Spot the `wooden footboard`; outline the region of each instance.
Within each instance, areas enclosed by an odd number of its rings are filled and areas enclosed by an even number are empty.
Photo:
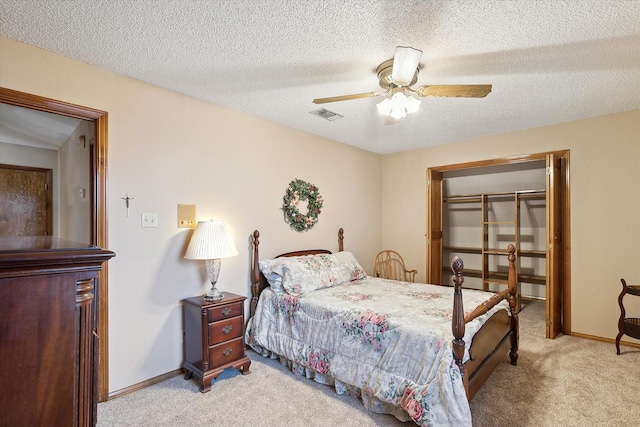
[[[508,288],[496,294],[486,301],[476,307],[472,312],[465,316],[462,300],[462,284],[464,280],[462,275],[463,263],[459,257],[455,257],[452,261],[452,268],[454,275],[454,301],[452,327],[454,338],[452,342],[455,361],[460,369],[468,399],[471,400],[487,378],[508,352],[513,365],[517,365],[518,335],[519,327],[516,307],[517,285],[515,270],[515,245],[509,245],[508,250],[509,269],[508,278]],[[475,335],[469,349],[469,359],[466,363],[462,363],[465,350],[465,344],[463,340],[465,329],[465,324],[485,313],[504,299],[508,299],[510,310],[510,316],[504,311],[497,312],[489,319],[485,323]]]
[[[467,384],[467,392],[469,400],[473,399],[476,393],[498,364],[503,361],[511,346],[510,338],[512,334],[510,322],[510,317],[505,310],[501,310],[492,316],[475,335],[469,350],[470,359],[464,364],[465,370],[465,374],[468,379]]]

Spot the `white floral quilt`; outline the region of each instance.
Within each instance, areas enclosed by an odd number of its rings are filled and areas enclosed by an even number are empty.
[[[471,426],[471,414],[459,370],[453,359],[451,344],[452,337],[451,326],[454,288],[416,283],[399,282],[370,277],[327,288],[323,288],[301,296],[266,289],[261,295],[257,309],[247,328],[246,341],[255,350],[264,355],[285,357],[294,371],[335,386],[338,393],[352,392],[359,393],[365,406],[373,411],[392,414],[402,421],[414,420],[419,426]],[[504,301],[484,315],[467,324],[464,339],[468,347],[474,334],[495,311],[509,308]],[[465,289],[463,295],[465,315],[493,294]]]

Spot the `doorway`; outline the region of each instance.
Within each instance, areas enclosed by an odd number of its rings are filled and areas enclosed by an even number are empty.
[[[427,282],[443,284],[443,254],[447,251],[460,249],[478,257],[480,267],[476,273],[481,279],[484,288],[491,274],[487,273],[488,258],[485,253],[496,253],[495,249],[487,249],[490,232],[488,224],[501,224],[501,227],[511,227],[512,231],[510,239],[518,240],[520,197],[544,199],[545,226],[542,235],[542,250],[526,250],[532,248],[519,248],[517,259],[531,257],[544,257],[543,277],[528,277],[528,282],[537,281],[545,285],[546,315],[546,336],[553,339],[561,332],[567,335],[571,334],[570,311],[570,243],[569,150],[443,166],[427,169]],[[497,168],[536,168],[538,164],[542,164],[543,188],[539,194],[521,194],[517,191],[509,193],[497,192],[488,197],[508,198],[512,207],[515,201],[516,219],[506,221],[487,218],[487,195],[467,191],[465,195],[447,200],[448,195],[443,185],[444,176],[453,172],[462,173],[471,176]],[[484,241],[476,245],[458,244],[456,248],[451,248],[450,240],[444,225],[444,205],[449,201],[470,206],[469,201],[478,204],[477,211],[482,213],[477,222],[477,234]],[[515,223],[516,231],[512,230]]]
[[[90,167],[91,185],[89,189],[90,209],[90,243],[102,248],[107,248],[107,178],[107,128],[108,116],[106,112],[35,95],[0,87],[0,103],[17,106],[60,115],[90,121],[94,124],[94,143],[90,145],[90,155],[91,163]],[[99,359],[98,380],[98,398],[100,402],[108,400],[108,262],[99,273],[96,285],[97,291]]]

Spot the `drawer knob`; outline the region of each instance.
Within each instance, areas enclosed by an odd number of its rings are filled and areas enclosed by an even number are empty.
[[[222,353],[225,357],[227,357],[231,354],[233,350],[231,348],[227,348],[223,350]]]
[[[229,316],[227,315],[231,314],[232,310],[231,308],[227,307],[222,310],[222,314],[225,316]]]
[[[232,330],[233,329],[231,325],[226,325],[222,330],[223,333],[225,334],[229,334]]]

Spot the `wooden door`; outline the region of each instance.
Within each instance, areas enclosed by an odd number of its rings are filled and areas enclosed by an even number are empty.
[[[52,171],[48,169],[25,167],[9,165],[0,165],[0,236],[52,236],[52,192],[51,179]]]
[[[427,283],[436,284],[442,284],[442,270],[443,230],[442,197],[443,173],[429,168],[427,179],[427,210],[428,214],[427,229]]]
[[[546,159],[547,174],[546,187],[546,302],[546,338],[555,338],[562,330],[562,262],[563,244],[561,232],[562,227],[561,216],[562,209],[561,202],[561,158],[553,154],[547,154]]]

